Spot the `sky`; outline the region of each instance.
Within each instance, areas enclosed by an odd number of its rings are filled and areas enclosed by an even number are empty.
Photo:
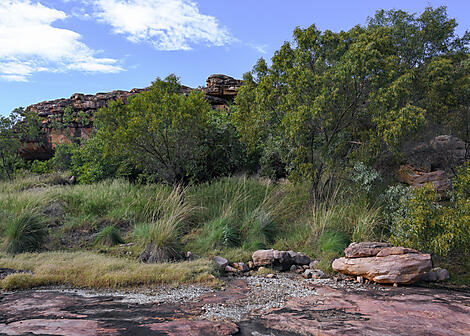
[[[251,69],[260,57],[270,59],[275,51],[286,41],[291,40],[293,30],[298,26],[305,28],[312,24],[323,30],[347,30],[358,24],[362,24],[379,9],[400,9],[413,13],[420,13],[428,6],[446,6],[449,17],[458,19],[457,33],[461,35],[470,28],[470,0],[290,0],[240,0],[236,1],[208,0],[0,0],[0,114],[7,115],[15,108],[47,100],[68,97],[77,92],[92,94],[120,89],[127,90],[149,86],[157,77],[163,78],[172,73],[176,74],[183,84],[193,87],[204,86],[206,78],[212,73],[222,73],[238,78]]]

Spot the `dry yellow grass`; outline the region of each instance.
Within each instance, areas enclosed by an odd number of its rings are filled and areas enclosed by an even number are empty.
[[[11,257],[0,254],[0,267],[32,271],[32,274],[26,273],[11,274],[0,281],[1,288],[5,290],[23,289],[46,285],[60,284],[77,287],[88,288],[124,288],[145,286],[150,287],[162,284],[173,285],[187,283],[199,283],[216,284],[217,280],[213,277],[214,269],[213,263],[205,259],[186,262],[153,264],[144,264],[137,261],[122,258],[110,257],[89,252],[48,252],[44,253],[26,253]]]

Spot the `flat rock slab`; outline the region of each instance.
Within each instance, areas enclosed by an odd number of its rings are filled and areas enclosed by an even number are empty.
[[[340,289],[327,286],[320,286],[316,288],[318,295],[301,298],[295,298],[287,302],[284,307],[258,317],[254,317],[249,321],[240,323],[239,327],[242,335],[319,335],[376,336],[380,335],[407,336],[427,336],[431,335],[444,336],[470,335],[470,292],[465,293],[413,287],[399,288],[356,290]]]
[[[400,287],[364,285],[344,281],[337,283],[330,279],[315,280],[278,274],[276,279],[254,278],[239,278],[227,279],[224,289],[202,293],[184,302],[152,302],[148,301],[132,302],[118,295],[88,295],[61,290],[40,291],[0,292],[0,335],[40,335],[44,336],[59,335],[73,336],[154,335],[195,336],[204,335],[273,335],[280,336],[294,335],[444,335],[449,336],[470,335],[470,292],[416,287]],[[288,286],[290,295],[281,304],[265,310],[247,309],[241,319],[235,320],[231,314],[228,319],[208,315],[207,308],[225,310],[229,313],[240,307],[247,307],[263,297],[269,297],[264,301],[258,301],[264,306],[284,293]]]

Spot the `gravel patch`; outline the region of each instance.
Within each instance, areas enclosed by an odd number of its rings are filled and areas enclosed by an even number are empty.
[[[247,318],[250,313],[262,314],[274,308],[281,308],[288,299],[294,297],[302,297],[315,295],[317,294],[315,290],[306,286],[307,280],[296,277],[294,278],[286,274],[279,274],[274,278],[266,278],[262,276],[253,276],[245,278],[250,289],[247,298],[224,304],[206,304],[201,308],[206,311],[202,317],[208,319],[227,319],[237,322]]]
[[[170,287],[160,287],[147,292],[112,291],[101,290],[67,289],[55,289],[39,290],[45,292],[52,292],[50,291],[72,294],[87,298],[96,297],[112,297],[116,300],[121,302],[128,303],[146,304],[151,303],[182,303],[195,300],[202,295],[213,292],[213,289],[201,286],[189,285],[188,286]]]

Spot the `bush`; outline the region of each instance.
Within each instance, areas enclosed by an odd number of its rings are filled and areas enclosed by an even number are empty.
[[[451,254],[468,253],[470,249],[470,199],[469,195],[470,177],[470,164],[459,168],[454,183],[454,190],[450,193],[451,198],[449,204],[442,204],[438,202],[438,196],[431,183],[413,191],[409,199],[405,201],[402,208],[397,211],[392,229],[391,243],[413,248],[423,251],[434,253],[445,257]]]
[[[59,171],[65,171],[70,169],[72,165],[72,158],[79,149],[79,145],[75,143],[71,143],[67,144],[63,143],[61,144],[57,144],[55,148],[55,152],[52,161],[54,168]]]
[[[6,250],[8,253],[15,254],[26,252],[32,252],[40,250],[45,242],[45,238],[47,234],[42,216],[33,212],[28,211],[20,214],[8,223],[6,229]]]
[[[46,161],[42,161],[36,160],[31,164],[31,172],[38,174],[44,174],[49,172],[52,171],[52,167],[51,162],[50,160]]]
[[[98,244],[108,246],[113,246],[118,244],[122,244],[125,242],[124,241],[121,236],[118,229],[114,226],[111,225],[104,228],[99,232],[95,240],[95,244]]]

